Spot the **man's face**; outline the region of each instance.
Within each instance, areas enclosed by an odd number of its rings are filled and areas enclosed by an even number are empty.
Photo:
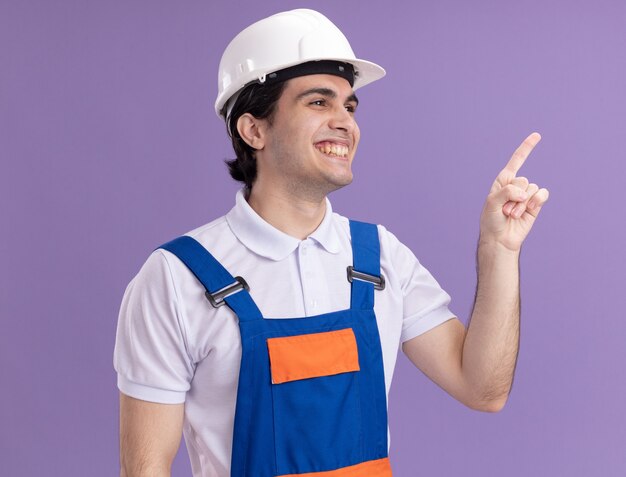
[[[278,181],[291,192],[308,195],[312,199],[317,199],[350,183],[352,179],[351,165],[360,137],[360,132],[354,116],[358,101],[348,81],[340,77],[332,75],[310,75],[292,79],[288,81],[278,103],[271,125],[267,125],[265,146],[263,150],[260,167],[264,169],[263,173],[272,180]]]

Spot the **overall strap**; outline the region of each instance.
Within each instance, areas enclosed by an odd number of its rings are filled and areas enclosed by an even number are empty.
[[[385,285],[384,280],[380,272],[380,246],[377,225],[350,220],[350,227],[353,257],[353,267],[348,267],[348,279],[352,282],[351,295],[351,309],[374,309],[374,288],[383,289]]]
[[[235,313],[241,322],[264,318],[247,290],[247,284],[239,278],[235,279],[199,242],[188,236],[182,236],[158,247],[173,253],[184,263],[203,285],[211,297],[212,306],[218,306],[221,301],[225,302]],[[234,289],[232,293],[228,293],[230,288]],[[217,303],[214,297],[219,297]],[[226,295],[223,299],[220,295]]]

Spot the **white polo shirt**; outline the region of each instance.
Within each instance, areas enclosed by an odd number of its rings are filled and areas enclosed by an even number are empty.
[[[207,300],[203,286],[178,258],[160,248],[153,252],[127,288],[121,305],[114,356],[120,392],[138,399],[162,403],[185,403],[184,435],[191,461],[194,477],[229,477],[234,418],[241,350],[237,318],[227,306],[213,308]],[[348,219],[332,212],[328,199],[326,214],[320,226],[306,240],[299,240],[276,229],[262,219],[248,204],[240,190],[236,197],[236,205],[228,214],[187,234],[201,243],[233,276],[241,275],[250,286],[250,294],[265,317],[269,319],[304,317],[350,308],[350,286],[346,276],[346,268],[353,263]],[[386,281],[386,289],[375,292],[375,312],[382,344],[386,389],[388,394],[400,344],[454,317],[448,307],[450,297],[416,258],[392,233],[379,225],[381,269]]]

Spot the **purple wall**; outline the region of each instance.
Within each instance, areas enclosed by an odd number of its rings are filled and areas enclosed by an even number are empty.
[[[383,223],[411,248],[453,297],[452,308],[466,322],[474,294],[474,253],[479,213],[491,182],[523,137],[537,129],[544,138],[521,171],[552,194],[522,253],[523,313],[522,345],[513,393],[505,410],[492,416],[463,408],[401,357],[390,397],[393,466],[397,476],[626,476],[626,355],[624,213],[626,110],[626,4],[622,1],[442,1],[369,4],[348,0],[340,2],[309,1],[307,6],[321,10],[346,33],[358,55],[384,65],[389,76],[359,92],[362,136],[353,185],[331,196],[335,209],[349,216]],[[117,314],[124,289],[154,246],[225,213],[232,206],[237,185],[228,178],[222,159],[232,156],[222,125],[213,113],[217,65],[223,48],[235,33],[259,18],[303,3],[281,1],[183,2],[150,1],[0,1],[0,211],[1,215],[0,350],[0,474],[10,476],[112,476],[118,471],[117,394],[112,357]],[[174,476],[190,475],[184,447],[175,464]]]

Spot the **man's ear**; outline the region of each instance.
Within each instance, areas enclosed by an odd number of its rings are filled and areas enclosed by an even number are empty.
[[[239,117],[237,121],[237,129],[242,139],[251,147],[256,150],[262,150],[265,145],[264,127],[265,121],[261,119],[258,119],[249,113],[245,113]]]

